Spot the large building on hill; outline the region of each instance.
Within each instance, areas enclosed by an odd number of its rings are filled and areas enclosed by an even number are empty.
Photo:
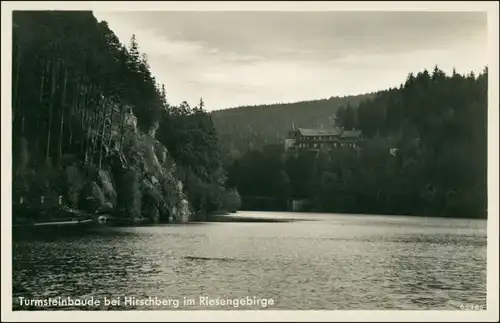
[[[326,150],[330,150],[343,147],[359,148],[359,145],[362,139],[362,132],[359,130],[345,130],[342,128],[335,126],[329,129],[315,129],[293,128],[288,134],[287,138],[285,140],[285,150],[289,151],[292,150],[308,150],[313,151]]]

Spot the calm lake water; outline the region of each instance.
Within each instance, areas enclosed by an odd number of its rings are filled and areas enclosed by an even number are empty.
[[[112,228],[79,236],[54,237],[13,243],[13,310],[31,309],[19,303],[19,296],[29,300],[68,299],[84,302],[93,299],[94,303],[86,307],[54,305],[35,309],[177,309],[340,309],[345,310],[368,309],[459,309],[461,305],[486,305],[486,220],[447,219],[361,215],[337,215],[263,212],[238,212],[237,216],[251,216],[289,218],[315,220],[283,223],[208,223],[120,228]],[[226,300],[248,298],[256,305],[221,305]],[[109,304],[110,299],[120,299],[120,306]],[[193,299],[195,304],[184,305],[184,299]],[[131,304],[132,296],[140,303]]]

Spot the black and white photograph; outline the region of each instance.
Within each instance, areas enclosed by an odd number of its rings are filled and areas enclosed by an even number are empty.
[[[77,320],[146,321],[153,313],[158,320],[229,321],[321,321],[346,320],[421,321],[498,321],[498,2],[383,2],[278,2],[77,2],[6,2],[2,3],[2,286],[2,321],[40,321]]]

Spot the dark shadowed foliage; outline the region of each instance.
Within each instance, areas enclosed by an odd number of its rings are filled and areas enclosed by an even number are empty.
[[[224,207],[226,190],[224,186],[225,178],[218,152],[218,139],[210,117],[203,109],[203,103],[192,109],[186,105],[175,107],[167,105],[165,86],[157,83],[151,73],[146,55],[140,53],[140,47],[134,35],[127,46],[121,44],[106,22],[98,22],[90,11],[16,11],[13,15],[13,83],[12,90],[14,202],[25,201],[36,203],[43,196],[63,196],[63,204],[90,210],[111,209],[125,218],[169,219],[184,208],[183,199],[188,199],[193,210],[206,212]],[[201,196],[205,204],[197,203]]]
[[[337,109],[331,108],[332,114],[336,111],[338,123],[346,129],[353,128],[362,130],[365,139],[360,150],[341,148],[328,152],[312,153],[308,152],[290,153],[277,149],[251,149],[240,157],[229,155],[229,184],[237,187],[242,196],[255,196],[273,198],[289,197],[293,199],[308,199],[312,202],[316,211],[332,212],[398,214],[469,217],[486,217],[487,178],[486,173],[487,147],[487,68],[478,76],[453,73],[450,77],[436,67],[432,73],[424,71],[416,75],[410,74],[405,82],[400,87],[380,92],[355,106],[349,103]],[[249,108],[245,108],[240,112],[234,109],[233,114],[247,115],[251,128],[254,124]],[[276,129],[289,124],[286,119],[270,118],[266,122],[277,124]],[[278,132],[261,136],[269,142],[275,140]],[[231,123],[232,117],[227,116],[227,122]]]

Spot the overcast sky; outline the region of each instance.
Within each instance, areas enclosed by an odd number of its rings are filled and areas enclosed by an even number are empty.
[[[202,96],[208,110],[213,110],[245,105],[300,101],[371,92],[399,85],[409,73],[433,68],[435,64],[448,73],[456,66],[457,72],[481,71],[487,63],[487,28],[486,13],[472,12],[227,12],[169,12],[93,12],[99,20],[105,20],[122,42],[128,44],[131,35],[135,32],[141,52],[147,54],[153,75],[166,86],[168,102],[175,105],[185,100],[195,105]]]

